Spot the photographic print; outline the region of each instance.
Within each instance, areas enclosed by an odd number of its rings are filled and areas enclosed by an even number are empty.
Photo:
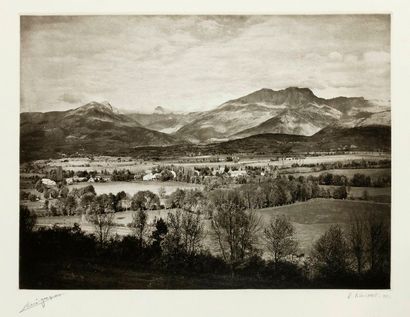
[[[20,20],[20,198],[19,289],[390,289],[391,199],[390,14],[350,14],[346,15],[98,15],[21,15]]]

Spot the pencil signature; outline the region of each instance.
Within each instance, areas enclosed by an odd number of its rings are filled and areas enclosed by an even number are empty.
[[[349,292],[347,299],[360,299],[367,298],[380,299],[384,298],[385,299],[390,298],[390,295],[387,293],[374,292],[370,292],[362,291],[364,292],[358,291],[354,292]]]
[[[48,296],[37,299],[35,301],[31,302],[27,302],[27,303],[22,309],[19,313],[21,313],[25,311],[33,308],[37,306],[42,306],[44,309],[46,302],[47,302],[52,300],[57,297],[64,295],[61,293],[50,296]]]

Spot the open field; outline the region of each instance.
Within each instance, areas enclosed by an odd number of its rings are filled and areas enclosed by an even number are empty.
[[[349,213],[352,212],[358,213],[376,210],[385,213],[390,213],[390,204],[361,201],[340,200],[330,199],[312,199],[310,201],[272,208],[260,209],[255,212],[262,217],[264,223],[268,223],[274,217],[282,214],[287,216],[295,226],[296,230],[296,235],[300,243],[301,250],[306,252],[310,249],[312,245],[332,224],[340,224],[343,228],[349,221]]]
[[[305,169],[301,172],[297,171],[298,172],[291,172],[283,171],[283,174],[289,175],[293,175],[295,177],[303,176],[306,177],[310,175],[314,176],[318,176],[324,173],[328,173],[336,175],[343,175],[351,179],[355,174],[363,174],[370,177],[374,179],[380,176],[391,176],[391,168],[384,168],[352,169],[332,169],[320,171],[314,171],[308,168],[302,168]]]
[[[254,166],[269,166],[288,167],[295,163],[302,164],[311,164],[358,160],[362,159],[375,161],[379,160],[390,159],[390,154],[373,152],[356,153],[339,155],[330,155],[308,156],[302,159],[283,160],[271,161],[271,156],[240,156],[239,162],[229,162],[225,161],[213,162],[210,161],[211,158],[218,158],[225,159],[225,155],[220,155],[195,157],[180,159],[166,159],[159,161],[136,159],[129,157],[96,156],[92,159],[82,157],[76,158],[55,159],[47,160],[39,160],[34,163],[49,167],[61,166],[65,170],[72,170],[76,171],[83,170],[91,171],[95,170],[98,172],[105,170],[111,172],[115,169],[128,169],[132,172],[140,172],[152,168],[157,165],[168,165],[172,164],[178,166],[190,167],[199,166],[217,167],[226,165],[228,166],[235,165],[239,166],[243,165]]]
[[[202,185],[170,181],[166,182],[154,181],[139,181],[127,182],[117,181],[119,182],[95,183],[90,183],[86,182],[74,184],[68,186],[70,190],[73,188],[81,188],[89,185],[93,185],[97,194],[107,194],[111,193],[115,194],[119,192],[123,191],[131,195],[133,195],[139,191],[143,191],[148,190],[157,194],[158,194],[161,187],[165,189],[166,194],[170,194],[177,189],[193,189],[197,188],[200,189],[203,187]]]
[[[302,202],[284,206],[255,210],[256,214],[261,217],[262,223],[264,226],[274,217],[280,215],[286,215],[294,225],[296,230],[296,236],[300,243],[301,252],[308,253],[316,240],[333,224],[340,224],[343,228],[349,221],[349,213],[354,212],[358,213],[376,210],[385,213],[390,213],[390,204],[362,201],[358,201],[327,199],[313,199],[306,202]],[[92,225],[82,220],[80,216],[66,216],[62,217],[42,217],[38,218],[38,226],[51,226],[55,224],[62,226],[71,226],[75,223],[79,223],[84,231],[91,233],[94,230]],[[126,225],[132,221],[132,211],[116,212],[114,221],[117,225],[113,231],[120,235],[125,235],[133,232]],[[205,240],[205,245],[213,252],[218,252],[212,237],[210,221],[204,218],[204,223],[207,234]],[[171,210],[160,210],[148,211],[148,222],[152,223],[155,218],[166,218],[168,213],[174,213],[175,209]]]

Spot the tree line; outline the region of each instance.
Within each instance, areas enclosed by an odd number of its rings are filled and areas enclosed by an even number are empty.
[[[343,228],[337,225],[332,226],[314,243],[311,254],[302,257],[294,226],[285,215],[274,217],[266,224],[249,208],[249,200],[238,190],[219,190],[213,192],[209,199],[208,209],[213,211],[207,221],[203,210],[192,211],[188,208],[179,208],[164,219],[160,218],[149,222],[149,198],[140,195],[141,200],[136,207],[130,227],[134,234],[121,238],[113,234],[114,213],[106,211],[109,206],[108,201],[104,201],[103,196],[97,196],[90,202],[87,218],[95,226],[94,235],[87,235],[76,225],[72,228],[58,228],[33,230],[35,219],[27,208],[21,207],[22,259],[29,258],[33,261],[40,261],[51,256],[74,257],[87,257],[92,255],[99,259],[108,257],[113,262],[132,262],[134,269],[150,268],[167,274],[172,273],[193,275],[202,274],[218,274],[230,276],[233,280],[242,276],[251,277],[257,284],[262,279],[268,279],[274,285],[279,285],[284,277],[294,287],[343,287],[346,283],[360,287],[388,287],[390,272],[390,226],[389,217],[376,210],[368,213],[356,214],[352,213],[349,224]],[[215,252],[211,252],[207,241],[211,241]],[[23,265],[22,270],[28,269]]]

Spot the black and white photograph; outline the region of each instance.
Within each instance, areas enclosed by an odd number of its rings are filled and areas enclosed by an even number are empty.
[[[20,15],[20,21],[19,278],[19,289],[117,289],[390,289],[391,265],[391,53],[391,14],[245,15],[216,15]]]
[[[247,317],[252,316],[361,317],[410,316],[410,237],[409,233],[410,125],[409,89],[410,69],[410,5],[401,0],[254,0],[196,1],[182,0],[41,0],[0,0],[0,141],[1,147],[0,316],[85,316]]]

